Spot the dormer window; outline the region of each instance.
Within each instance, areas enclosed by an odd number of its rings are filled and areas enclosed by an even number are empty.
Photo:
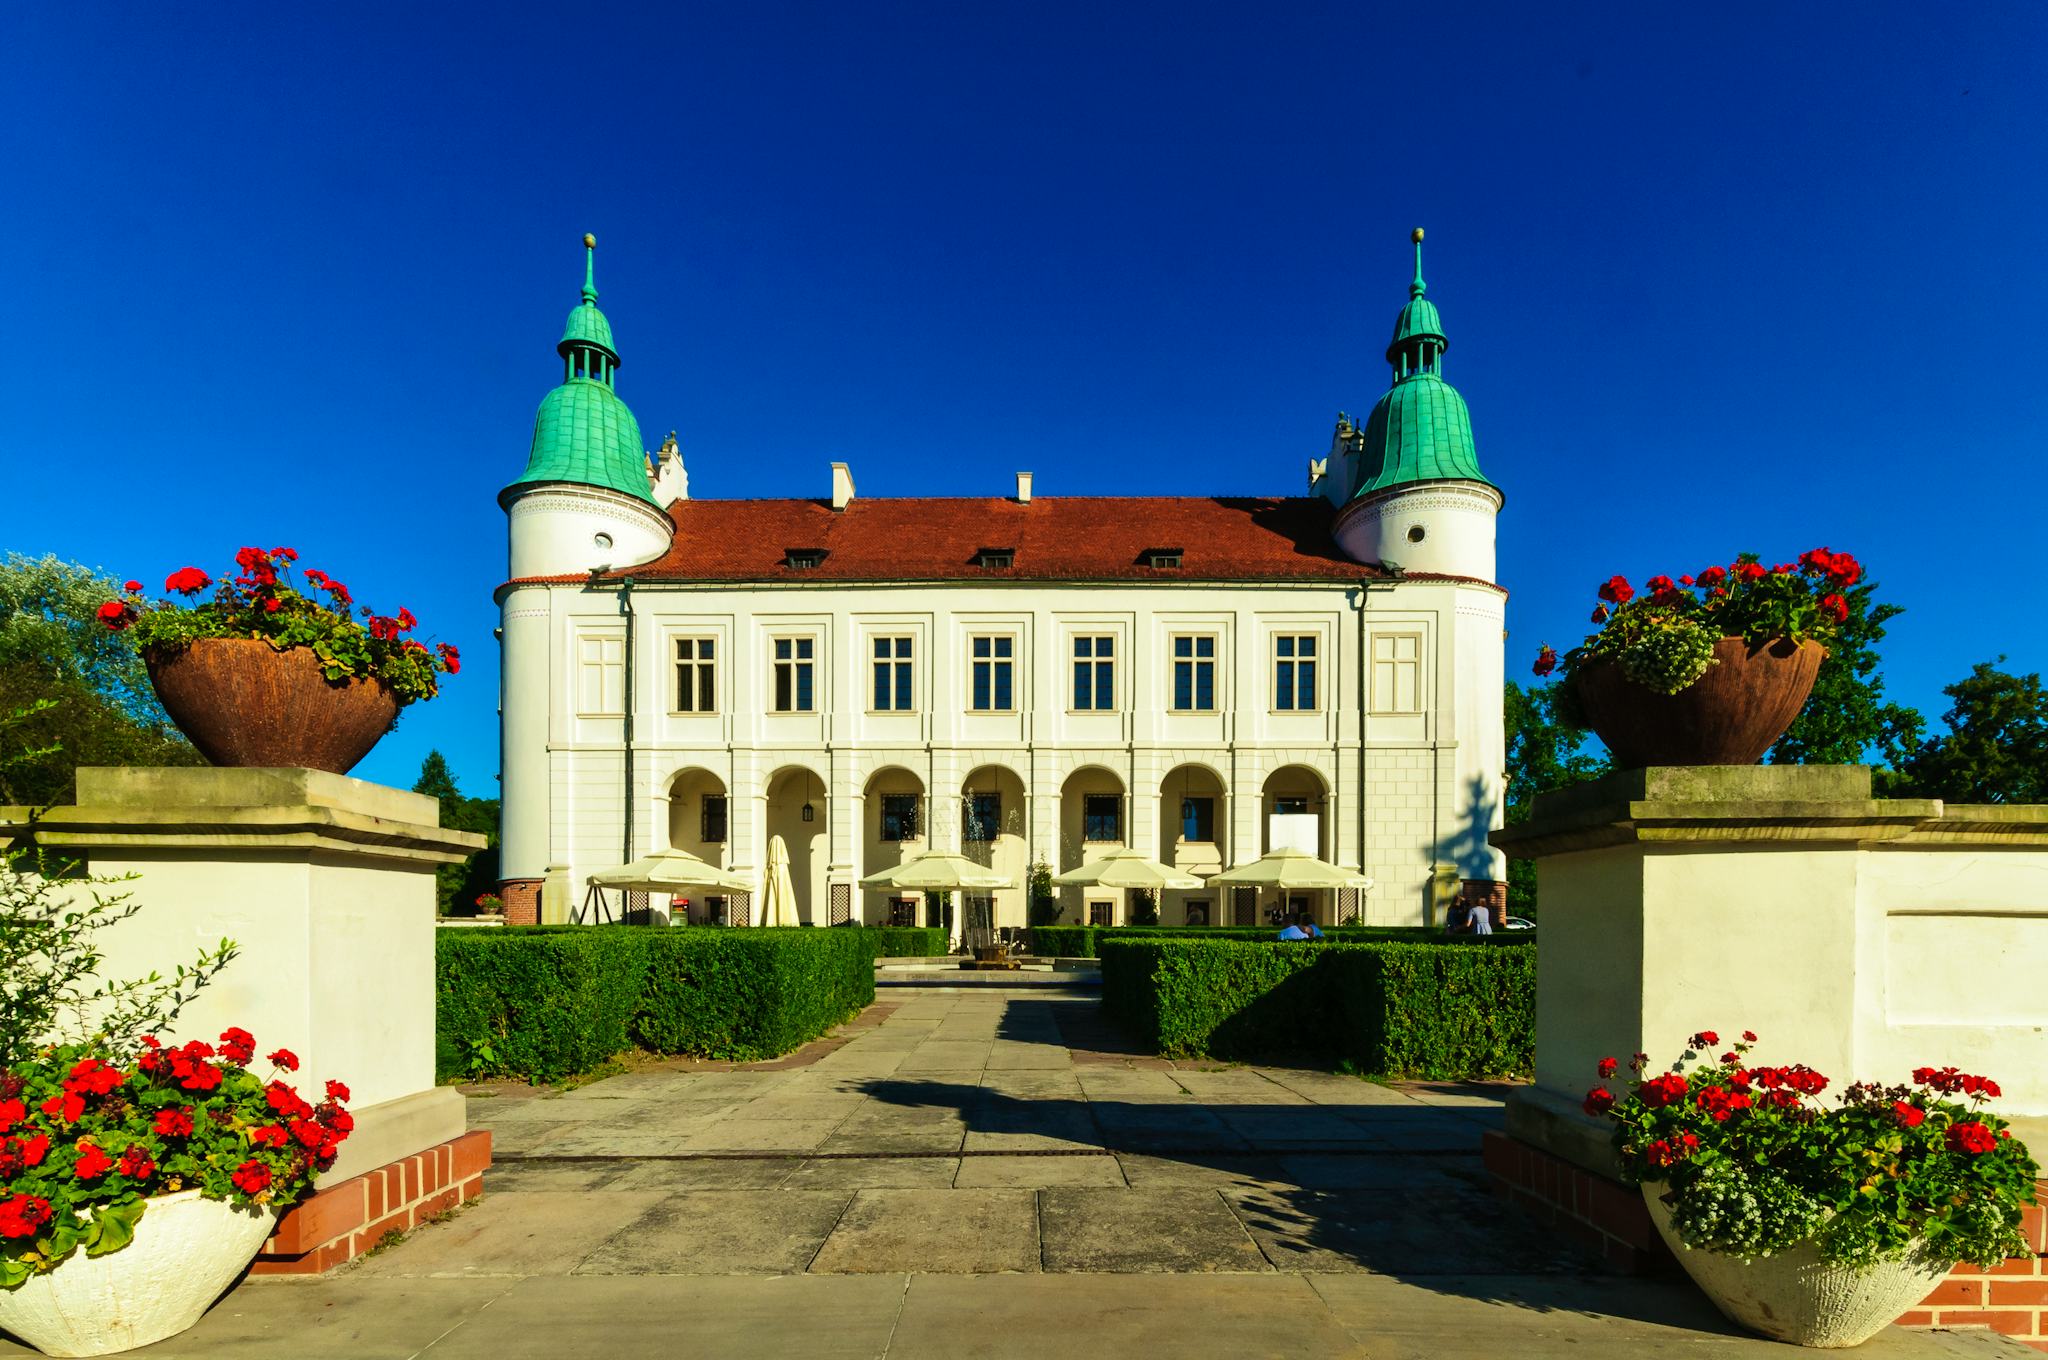
[[[974,559],[976,566],[985,569],[1008,569],[1014,567],[1015,553],[1014,548],[999,548],[983,547],[978,550]]]
[[[828,555],[827,550],[820,548],[787,548],[785,552],[784,563],[785,567],[792,570],[817,570]]]
[[[1157,569],[1181,568],[1183,556],[1182,549],[1178,547],[1147,548],[1141,556],[1141,560],[1145,566]]]

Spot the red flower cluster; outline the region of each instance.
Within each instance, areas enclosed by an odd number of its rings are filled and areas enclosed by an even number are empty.
[[[248,1031],[235,1027],[230,1027],[219,1035],[221,1056],[234,1063],[246,1065],[253,1060],[255,1049],[255,1040]]]
[[[1703,1088],[1694,1095],[1695,1104],[1716,1122],[1725,1122],[1736,1111],[1751,1108],[1753,1098],[1743,1090],[1719,1086],[1709,1086]]]
[[[99,606],[96,615],[100,622],[113,631],[122,631],[134,622],[136,611],[130,602],[118,600],[110,600]]]
[[[1683,1100],[1688,1090],[1688,1084],[1684,1076],[1674,1073],[1667,1073],[1639,1084],[1638,1094],[1645,1105],[1651,1108],[1661,1108],[1673,1105]]]
[[[1830,1085],[1828,1078],[1803,1064],[1778,1067],[1758,1067],[1751,1070],[1749,1075],[1755,1085],[1767,1090],[1784,1090],[1806,1095],[1818,1095]]]
[[[1693,1050],[1703,1052],[1716,1046],[1721,1042],[1718,1033],[1711,1030],[1704,1030],[1694,1034],[1687,1042],[1687,1047]]]
[[[1914,1070],[1912,1077],[1916,1084],[1928,1087],[1944,1094],[1964,1094],[1979,1100],[1998,1097],[2002,1094],[1999,1084],[1989,1078],[1961,1073],[1955,1066],[1940,1068],[1922,1067]]]
[[[1604,1087],[1595,1087],[1587,1093],[1582,1106],[1586,1114],[1597,1117],[1606,1113],[1615,1105],[1616,1099],[1612,1091]]]
[[[1689,1157],[1699,1146],[1698,1136],[1689,1131],[1680,1131],[1676,1138],[1654,1140],[1645,1149],[1645,1157],[1654,1167],[1667,1168]]]
[[[39,1166],[47,1155],[50,1145],[48,1135],[39,1132],[27,1137],[12,1137],[0,1138],[0,1177],[10,1177],[18,1171]]]
[[[1839,589],[1845,589],[1855,584],[1863,576],[1863,567],[1848,553],[1833,553],[1824,546],[1801,554],[1798,565],[1810,574],[1825,577]]]
[[[1953,1123],[1945,1133],[1945,1143],[1950,1150],[1971,1155],[1980,1155],[1995,1149],[1998,1137],[1982,1123],[1972,1120]]]
[[[74,1176],[79,1179],[96,1179],[114,1167],[114,1160],[95,1144],[82,1141],[76,1145],[77,1156],[74,1166]]]
[[[1626,578],[1616,574],[1600,587],[1597,593],[1600,599],[1619,605],[1627,602],[1633,597],[1635,592]]]
[[[244,1162],[231,1174],[230,1179],[234,1186],[245,1194],[253,1197],[265,1191],[271,1184],[273,1174],[267,1165],[255,1158]]]
[[[211,578],[203,571],[195,567],[187,566],[174,572],[166,579],[165,588],[167,592],[192,595],[212,584]]]
[[[1532,670],[1538,677],[1547,676],[1553,672],[1558,664],[1558,656],[1553,648],[1546,644],[1540,649]]]
[[[1893,1103],[1893,1116],[1900,1127],[1909,1129],[1917,1127],[1925,1120],[1926,1112],[1918,1106],[1904,1101],[1897,1101]]]
[[[0,1203],[0,1238],[32,1237],[52,1215],[52,1207],[47,1200],[24,1194],[18,1194]]]
[[[175,1137],[190,1137],[194,1128],[191,1108],[168,1108],[157,1111],[153,1120],[153,1131],[162,1136]]]

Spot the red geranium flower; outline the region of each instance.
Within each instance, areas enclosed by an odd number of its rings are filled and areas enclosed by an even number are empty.
[[[78,1156],[74,1166],[74,1176],[79,1179],[93,1179],[103,1175],[115,1165],[115,1161],[93,1143],[81,1141],[77,1146]]]
[[[1987,1126],[1977,1121],[1960,1121],[1950,1126],[1945,1135],[1945,1141],[1950,1150],[1972,1155],[1979,1155],[1994,1149],[1998,1139]]]
[[[1688,1042],[1688,1047],[1697,1050],[1703,1051],[1718,1045],[1721,1041],[1716,1031],[1707,1030],[1696,1033]]]
[[[1719,566],[1711,566],[1699,572],[1695,581],[1700,587],[1709,588],[1721,585],[1726,579],[1728,574],[1726,570]]]
[[[328,1099],[345,1102],[351,1098],[349,1088],[340,1081],[329,1079],[325,1084],[325,1089]]]
[[[152,1124],[154,1132],[162,1136],[189,1137],[194,1128],[191,1109],[186,1108],[168,1108],[157,1111]]]
[[[118,1168],[121,1175],[133,1179],[144,1179],[151,1175],[155,1169],[155,1164],[150,1158],[146,1148],[138,1144],[131,1144],[124,1152],[120,1160]]]
[[[246,1065],[254,1058],[255,1040],[249,1032],[238,1027],[230,1027],[219,1035],[221,1055],[238,1064]]]
[[[96,616],[105,626],[114,631],[125,630],[132,622],[132,606],[122,601],[107,601],[98,608]]]
[[[41,1107],[44,1113],[59,1118],[66,1123],[75,1123],[82,1116],[84,1109],[84,1101],[81,1095],[69,1092],[64,1092],[47,1099]]]
[[[444,670],[451,675],[458,674],[460,670],[460,661],[458,651],[452,644],[441,643],[436,646]]]
[[[143,587],[140,581],[132,580],[124,582],[124,590],[129,593],[138,593],[142,591]]]
[[[1849,607],[1844,597],[1839,594],[1829,594],[1820,601],[1820,608],[1822,612],[1829,615],[1838,623],[1846,621],[1849,613]]]
[[[282,1126],[274,1125],[267,1125],[252,1130],[250,1136],[253,1146],[281,1148],[287,1145],[288,1137],[286,1130]]]
[[[4,1135],[27,1117],[27,1109],[25,1103],[17,1098],[0,1101],[0,1135]]]
[[[1548,676],[1554,671],[1558,663],[1558,657],[1554,650],[1546,644],[1540,650],[1532,668],[1534,673],[1539,677]]]
[[[273,1176],[270,1168],[260,1160],[250,1159],[241,1164],[231,1175],[231,1182],[246,1195],[255,1196],[269,1187]]]
[[[1638,1095],[1645,1105],[1651,1108],[1663,1108],[1674,1104],[1683,1099],[1688,1089],[1686,1080],[1681,1074],[1667,1073],[1642,1083],[1638,1089]]]
[[[166,579],[165,589],[169,592],[191,595],[211,585],[211,579],[206,573],[195,567],[187,566],[173,573]]]
[[[1895,1120],[1902,1128],[1916,1128],[1925,1120],[1926,1112],[1918,1106],[1899,1100],[1893,1106]]]
[[[1624,576],[1618,575],[1612,577],[1598,589],[1599,598],[1615,604],[1627,603],[1634,596],[1634,591]]]
[[[25,1194],[18,1194],[0,1203],[0,1237],[17,1238],[33,1236],[40,1227],[50,1219],[53,1210],[47,1200]]]
[[[1603,1057],[1598,1064],[1598,1074],[1603,1079],[1610,1079],[1614,1077],[1618,1069],[1618,1064],[1616,1059],[1612,1057]]]
[[[296,1071],[299,1065],[299,1059],[288,1049],[280,1048],[268,1055],[269,1062],[288,1071]]]
[[[1610,1111],[1616,1102],[1616,1098],[1612,1091],[1604,1087],[1596,1087],[1589,1091],[1583,1100],[1583,1109],[1586,1114],[1597,1117]]]

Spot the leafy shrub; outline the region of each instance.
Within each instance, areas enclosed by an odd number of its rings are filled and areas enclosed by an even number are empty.
[[[443,1078],[502,1075],[549,1083],[591,1069],[636,1046],[660,1053],[752,1060],[788,1052],[838,1024],[872,1001],[876,932],[860,929],[660,929],[602,926],[443,931],[437,935],[438,995],[437,1063]]]
[[[1117,927],[1077,926],[1035,926],[1031,928],[1031,952],[1042,957],[1097,957],[1097,943],[1106,940],[1162,938],[1233,940],[1249,942],[1274,941],[1279,928],[1268,926],[1151,926],[1133,925]],[[1433,941],[1443,937],[1423,927],[1376,926],[1331,926],[1323,932],[1329,941]]]
[[[948,952],[948,934],[942,927],[917,926],[860,927],[852,932],[866,938],[870,943],[870,957],[927,957],[943,955]]]
[[[1164,1055],[1251,1059],[1302,1052],[1347,1061],[1365,1073],[1451,1079],[1527,1073],[1534,1061],[1535,948],[1518,941],[1477,941],[1289,943],[1131,935],[1100,941],[1104,1010],[1141,1040]]]

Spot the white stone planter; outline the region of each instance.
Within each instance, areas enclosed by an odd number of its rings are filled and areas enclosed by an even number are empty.
[[[238,1209],[190,1190],[149,1200],[129,1246],[94,1259],[79,1250],[48,1274],[35,1276],[14,1290],[0,1290],[0,1329],[52,1357],[100,1356],[142,1346],[188,1329],[250,1263],[275,1224],[276,1212]]]
[[[1811,1242],[1748,1263],[1711,1251],[1686,1247],[1673,1228],[1669,1209],[1660,1199],[1665,1187],[1646,1183],[1640,1189],[1662,1240],[1695,1282],[1724,1315],[1738,1325],[1777,1340],[1820,1349],[1858,1346],[1921,1302],[1948,1272],[1946,1268],[1917,1266],[1904,1261],[1857,1268],[1825,1264]]]

